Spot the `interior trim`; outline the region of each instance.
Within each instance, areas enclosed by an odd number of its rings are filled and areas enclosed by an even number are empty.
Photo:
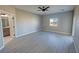
[[[68,33],[64,32],[54,31],[44,30],[42,31],[54,32],[66,35],[72,35],[72,33]]]

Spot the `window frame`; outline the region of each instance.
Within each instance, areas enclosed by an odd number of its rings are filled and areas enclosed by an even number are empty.
[[[58,25],[58,19],[56,18],[50,18],[49,21],[49,26],[57,27]]]

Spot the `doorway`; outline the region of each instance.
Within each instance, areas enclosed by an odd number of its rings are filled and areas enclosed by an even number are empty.
[[[4,44],[7,44],[9,42],[13,39],[13,34],[14,36],[13,32],[14,34],[13,28],[13,24],[12,20],[11,15],[10,15],[6,13],[2,13],[0,14],[1,18],[2,24],[2,29],[3,35],[2,33]]]

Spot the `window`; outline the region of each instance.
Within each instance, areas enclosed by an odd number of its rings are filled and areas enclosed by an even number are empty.
[[[50,24],[48,25],[53,26],[58,26],[57,21],[58,23],[58,19],[56,18],[51,18],[50,20]]]
[[[9,21],[7,17],[3,18],[2,19],[2,26],[4,27],[8,27],[9,25]]]

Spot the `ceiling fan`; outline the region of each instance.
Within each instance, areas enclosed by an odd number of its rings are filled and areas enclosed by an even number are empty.
[[[51,7],[48,6],[41,6],[43,7],[38,7],[39,10],[37,11],[41,11],[44,12],[49,10],[47,9]]]

